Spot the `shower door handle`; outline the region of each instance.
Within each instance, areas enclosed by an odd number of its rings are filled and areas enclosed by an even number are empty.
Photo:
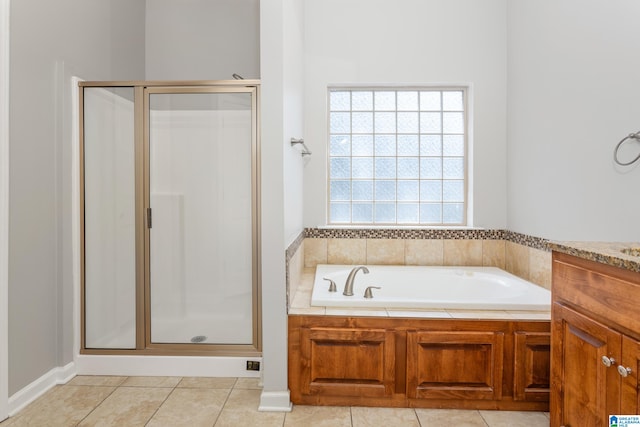
[[[152,227],[152,210],[151,208],[147,208],[146,212],[147,228],[151,229]]]

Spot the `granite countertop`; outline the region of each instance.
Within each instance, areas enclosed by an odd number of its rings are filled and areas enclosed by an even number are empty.
[[[640,242],[549,242],[549,245],[552,250],[608,265],[629,270],[640,273]],[[622,250],[628,250],[626,253]]]

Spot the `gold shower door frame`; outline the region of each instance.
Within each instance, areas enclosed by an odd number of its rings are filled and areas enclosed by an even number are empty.
[[[259,133],[260,119],[258,110],[260,91],[260,80],[224,80],[220,81],[172,81],[80,82],[80,119],[80,195],[81,277],[81,327],[80,354],[113,355],[232,356],[256,357],[261,356],[262,340],[261,304],[260,215],[260,148]],[[252,344],[151,343],[150,229],[147,223],[147,210],[150,206],[150,113],[150,94],[196,94],[201,93],[245,93],[251,95],[251,202],[252,236]],[[136,316],[136,349],[106,349],[86,348],[85,265],[85,249],[84,146],[84,87],[130,87],[134,89],[135,193]]]

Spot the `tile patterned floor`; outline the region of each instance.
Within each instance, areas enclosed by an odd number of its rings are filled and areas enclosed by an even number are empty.
[[[152,427],[165,426],[176,427],[183,426],[276,427],[353,427],[376,426],[386,427],[407,426],[526,427],[549,427],[548,414],[539,412],[526,412],[385,408],[295,406],[291,413],[261,412],[257,411],[261,391],[257,379],[241,378],[124,377],[106,376],[77,376],[67,384],[55,387],[15,416],[1,423],[0,427],[45,426],[113,426],[124,427],[147,426]]]

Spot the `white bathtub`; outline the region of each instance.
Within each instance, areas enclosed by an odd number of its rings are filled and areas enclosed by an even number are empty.
[[[353,296],[344,296],[343,292],[346,279],[353,266],[345,265],[317,265],[311,303],[312,306],[342,307],[368,307],[444,309],[521,310],[550,311],[551,292],[498,268],[490,267],[383,266],[375,265],[368,266],[369,274],[359,271],[354,282]],[[378,286],[382,289],[373,289],[373,298],[363,298],[367,286]],[[329,282],[322,278],[333,279],[337,286],[337,292],[329,292]]]

